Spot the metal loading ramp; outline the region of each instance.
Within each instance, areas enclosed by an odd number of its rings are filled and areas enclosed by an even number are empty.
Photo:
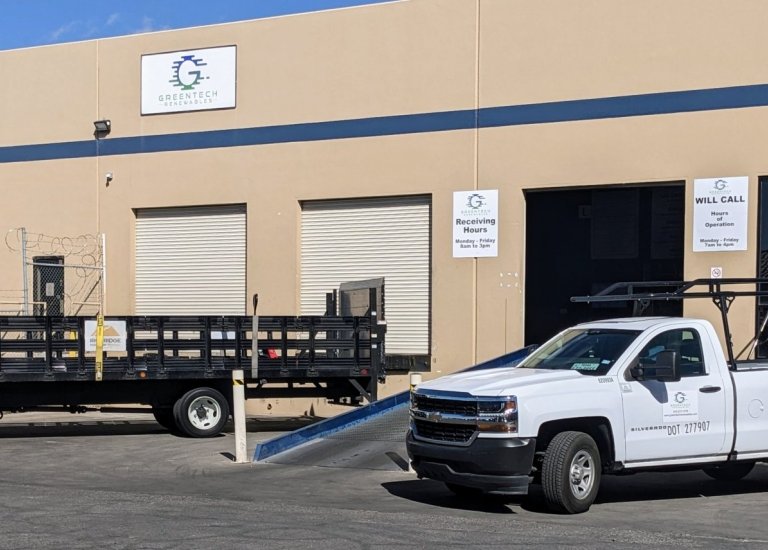
[[[409,392],[405,391],[337,416],[277,437],[257,445],[253,462],[330,467],[346,467],[363,469],[398,470],[408,469],[407,457],[405,449],[405,437],[408,427],[408,410]]]
[[[409,392],[405,391],[337,416],[277,437],[257,445],[252,462],[276,464],[401,471],[408,470],[408,462],[405,439],[409,424]],[[479,370],[514,366],[534,349],[527,347],[480,364],[465,370]]]
[[[375,416],[342,428],[265,459],[260,462],[323,467],[402,471],[409,469],[405,444],[405,439],[408,426],[408,415],[407,392],[404,392],[406,401]]]

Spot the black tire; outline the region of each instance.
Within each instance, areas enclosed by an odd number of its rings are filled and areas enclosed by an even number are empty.
[[[203,387],[190,390],[175,403],[173,410],[173,414],[176,426],[184,435],[197,438],[213,437],[221,433],[229,417],[229,406],[225,397],[218,391],[212,388]]]
[[[173,432],[178,431],[174,417],[173,410],[171,407],[153,407],[152,412],[155,419],[161,426]]]
[[[542,488],[547,506],[553,511],[573,514],[586,512],[594,501],[599,489],[602,465],[598,448],[593,438],[583,432],[568,431],[557,434],[550,443],[546,451],[542,465]]]
[[[703,472],[712,478],[719,481],[738,481],[745,477],[751,472],[754,467],[754,462],[737,462],[733,463],[727,464],[712,467],[704,468]]]
[[[457,496],[462,497],[477,497],[483,494],[482,490],[478,488],[470,487],[459,485],[453,483],[445,482],[445,486],[453,493]]]

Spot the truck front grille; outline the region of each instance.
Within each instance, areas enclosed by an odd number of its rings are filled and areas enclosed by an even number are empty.
[[[421,437],[432,440],[459,443],[465,443],[469,441],[475,432],[476,428],[470,425],[463,425],[438,423],[415,419],[414,424],[416,430],[416,434]]]
[[[415,408],[422,411],[437,411],[448,414],[454,414],[471,417],[477,416],[478,412],[478,403],[474,400],[456,400],[439,398],[425,395],[415,394]]]

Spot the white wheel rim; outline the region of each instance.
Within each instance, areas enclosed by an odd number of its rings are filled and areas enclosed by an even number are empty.
[[[187,415],[189,420],[193,427],[202,430],[208,430],[215,426],[221,416],[221,408],[218,402],[210,397],[205,396],[197,398],[189,405]]]
[[[594,481],[594,462],[591,455],[586,450],[579,450],[576,454],[571,462],[569,479],[571,492],[577,499],[581,500],[585,498],[590,494]]]

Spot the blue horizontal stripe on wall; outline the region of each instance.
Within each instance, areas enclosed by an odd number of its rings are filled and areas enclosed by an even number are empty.
[[[753,107],[768,106],[768,84],[735,87],[658,93],[593,99],[575,100],[515,106],[496,107],[480,109],[479,116],[479,124],[481,128],[505,126],[524,125],[654,115]]]
[[[95,156],[96,150],[95,140],[86,141],[15,146],[4,147],[0,147],[0,163],[46,160],[69,158],[78,158]]]
[[[104,139],[70,142],[0,147],[0,163],[19,162],[216,148],[385,136],[393,135],[591,120],[768,106],[768,84],[645,94],[615,97],[575,100],[452,111],[388,116],[346,120],[172,134]]]

